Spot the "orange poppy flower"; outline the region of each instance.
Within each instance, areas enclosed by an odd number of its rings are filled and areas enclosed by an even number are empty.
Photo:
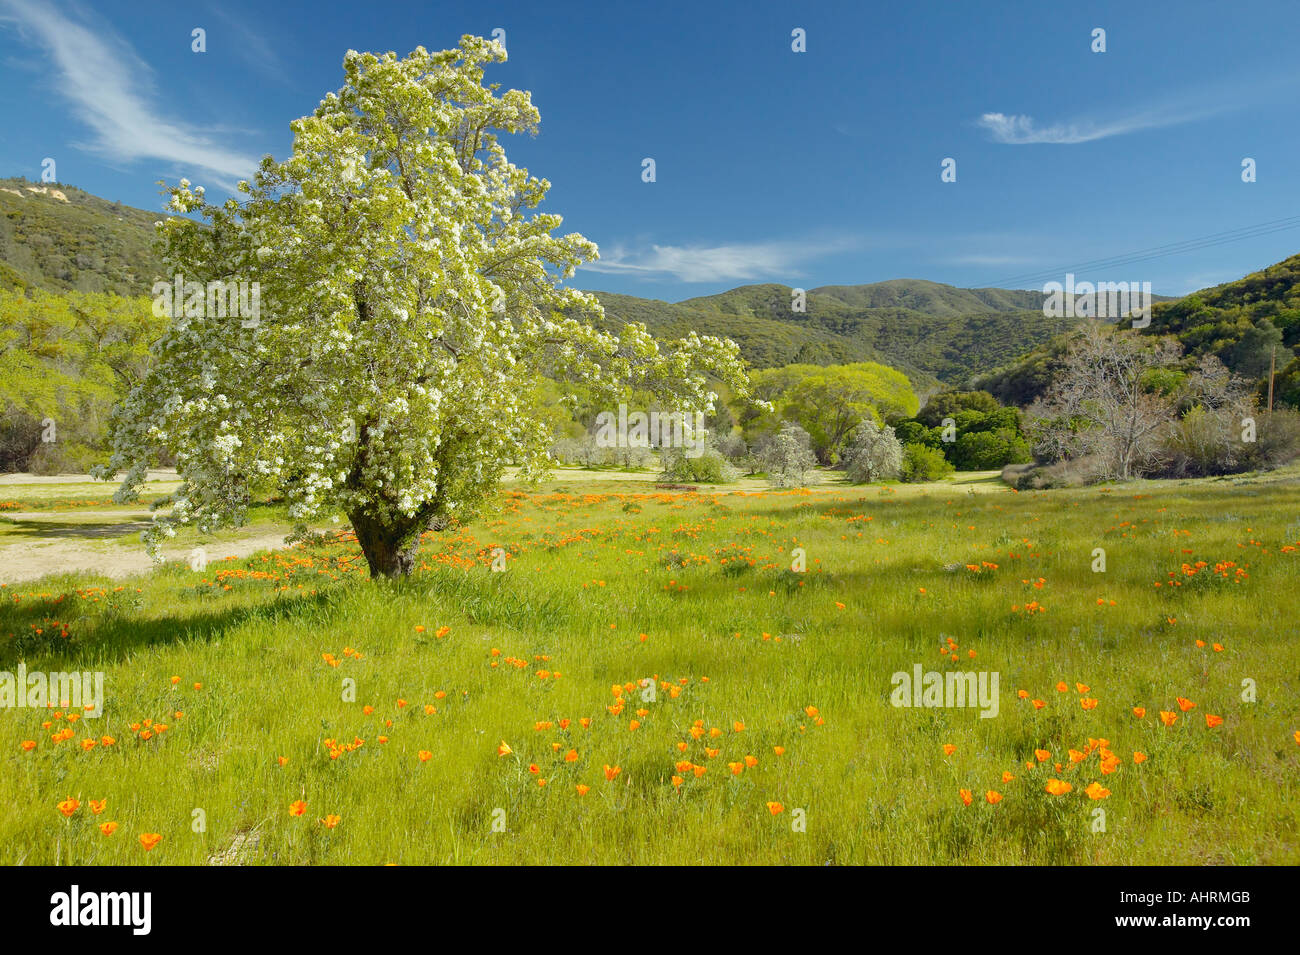
[[[1039,762],[1044,762],[1051,758],[1051,754],[1050,751],[1042,749],[1035,749],[1034,754]]]
[[[1139,764],[1147,760],[1148,757],[1143,753],[1139,751],[1135,751],[1133,755],[1133,760],[1135,764]]]
[[[1141,707],[1134,707],[1132,711],[1137,719],[1144,719],[1146,714],[1145,708]]]
[[[1052,795],[1063,795],[1069,793],[1073,789],[1072,785],[1067,782],[1057,779],[1050,779],[1046,784],[1045,791]]]
[[[319,821],[322,825],[329,829],[335,828],[341,820],[339,816],[335,814],[330,814]]]
[[[1003,798],[1002,794],[991,790],[986,792],[985,797],[987,802],[992,805],[995,805],[1000,802]]]
[[[66,817],[71,817],[77,810],[80,806],[80,801],[72,797],[66,799],[58,803],[57,807],[62,814]]]
[[[146,852],[150,851],[158,845],[162,838],[161,834],[153,833],[144,833],[139,838],[140,843]]]
[[[969,806],[972,804],[973,798],[971,791],[963,788],[959,790],[959,795],[964,805]]]
[[[1160,711],[1160,719],[1165,726],[1170,727],[1174,725],[1178,718],[1178,714],[1172,712]]]
[[[102,813],[108,803],[106,799],[96,801],[92,799],[88,801],[92,813],[97,815]]]
[[[1110,790],[1103,787],[1099,783],[1094,781],[1085,790],[1085,792],[1091,800],[1099,800],[1105,798],[1110,795]]]
[[[118,823],[114,821],[109,821],[99,826],[99,829],[104,836],[110,836],[116,832],[119,827]]]
[[[1196,704],[1188,699],[1180,697],[1177,697],[1176,701],[1181,711],[1185,712],[1196,706]]]
[[[421,750],[417,752],[418,759],[422,762],[427,762],[431,758],[433,754],[429,751],[425,750]]]
[[[605,763],[604,770],[604,774],[607,781],[613,781],[621,772],[621,767],[617,766],[612,767]]]
[[[942,748],[945,755],[951,755],[955,752],[956,748],[955,744],[943,744]]]
[[[295,800],[289,807],[289,814],[292,816],[299,817],[303,815],[307,807],[306,801],[301,800]]]
[[[590,789],[589,785],[581,784],[576,784],[575,788],[579,796],[582,796],[588,793]]]
[[[766,805],[770,814],[774,816],[783,812],[784,807],[780,802],[770,801],[766,803]]]
[[[1008,783],[1014,780],[1015,776],[1009,771],[1004,771],[1002,775],[1001,779],[1004,784]]]
[[[1215,728],[1223,723],[1223,717],[1207,713],[1206,712],[1205,717],[1207,728]]]

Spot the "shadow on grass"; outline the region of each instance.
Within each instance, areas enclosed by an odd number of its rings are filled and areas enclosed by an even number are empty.
[[[0,528],[7,537],[23,537],[57,539],[104,539],[137,535],[151,526],[151,521],[67,521],[0,518]]]
[[[99,667],[120,661],[152,646],[189,641],[207,641],[252,621],[283,625],[286,618],[318,610],[342,596],[342,589],[307,595],[280,596],[251,605],[241,605],[170,615],[144,609],[133,589],[121,591],[121,603],[98,608],[89,619],[80,619],[80,608],[57,596],[26,600],[19,604],[0,606],[0,670],[11,670],[19,660],[24,660],[30,669],[83,669],[82,662]],[[70,626],[70,637],[62,637],[62,628],[49,625],[53,619]]]

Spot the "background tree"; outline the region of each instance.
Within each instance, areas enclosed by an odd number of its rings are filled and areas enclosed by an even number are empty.
[[[153,458],[173,453],[182,479],[169,516],[160,519],[147,539],[153,547],[179,523],[209,528],[242,524],[253,486],[268,486],[283,495],[295,522],[341,511],[348,516],[373,575],[408,575],[422,534],[471,517],[495,490],[509,461],[517,461],[527,478],[544,474],[553,437],[535,380],[579,380],[611,405],[630,386],[644,389],[681,411],[712,411],[711,375],[744,397],[747,388],[734,343],[693,334],[662,348],[641,325],[629,324],[617,336],[592,327],[602,312],[594,297],[562,286],[580,264],[597,256],[596,246],[578,234],[553,236],[561,217],[536,212],[550,185],[509,162],[496,133],[536,132],[539,116],[527,92],[482,85],[484,66],[506,60],[502,46],[468,35],[457,48],[432,54],[419,47],[406,58],[349,52],[344,59],[345,85],[292,125],[293,154],[282,162],[266,157],[252,183],[240,183],[241,196],[214,207],[185,180],[170,191],[173,212],[201,213],[207,225],[178,215],[160,225],[164,263],[187,279],[260,281],[261,321],[176,315],[156,345],[157,366],[124,402],[116,422],[113,466],[129,470],[118,497],[133,499]]]
[[[755,450],[755,458],[767,475],[769,484],[775,487],[800,487],[806,485],[808,473],[816,466],[816,457],[812,451],[810,438],[807,432],[796,423],[786,422],[778,433],[768,436]]]
[[[879,425],[874,421],[869,419],[862,422],[855,431],[845,452],[846,476],[854,484],[896,479],[900,476],[903,462],[903,447],[892,427]]]
[[[1126,480],[1150,468],[1175,412],[1175,398],[1151,386],[1151,374],[1176,364],[1182,353],[1176,343],[1167,338],[1142,337],[1107,326],[1089,325],[1067,353],[1060,376],[1056,378],[1043,399],[1030,409],[1037,452],[1052,460],[1094,457],[1107,478]]]
[[[837,462],[847,440],[857,426],[867,418],[881,419],[892,414],[910,415],[916,413],[919,403],[906,376],[898,370],[872,362],[826,366],[794,365],[758,372],[754,375],[755,396],[767,400],[773,407],[771,414],[754,417],[747,422],[747,433],[755,438],[764,433],[774,433],[784,421],[796,422],[809,434],[812,449],[821,463],[829,465]]]

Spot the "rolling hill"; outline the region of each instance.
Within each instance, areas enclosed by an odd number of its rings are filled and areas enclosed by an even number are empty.
[[[873,361],[903,369],[920,389],[958,383],[1007,365],[1070,328],[1078,319],[1050,318],[1042,314],[1043,293],[1029,290],[965,289],[924,280],[900,279],[869,284],[828,286],[807,290],[805,311],[794,312],[790,287],[773,284],[752,285],[673,303],[608,292],[595,292],[606,311],[606,327],[615,328],[627,321],[643,322],[657,337],[674,338],[691,331],[735,339],[747,361],[757,369],[795,363],[826,364]],[[128,207],[62,184],[45,185],[15,178],[0,180],[0,287],[145,295],[162,268],[152,250],[153,224],[163,214]]]
[[[153,223],[163,216],[106,200],[67,185],[35,183],[21,178],[0,179],[0,288],[39,288],[57,291],[110,292],[125,295],[145,294],[161,269],[152,249]]]

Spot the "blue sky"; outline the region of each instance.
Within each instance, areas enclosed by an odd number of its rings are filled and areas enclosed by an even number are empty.
[[[266,152],[283,157],[291,145],[287,126],[340,84],[344,51],[453,47],[461,34],[505,29],[510,60],[488,78],[532,93],[543,119],[539,136],[507,138],[509,157],[554,183],[545,207],[601,246],[602,260],[579,273],[575,285],[674,301],[759,281],[805,287],[919,277],[964,286],[1040,287],[1073,265],[1080,280],[1150,281],[1158,294],[1178,294],[1241,276],[1300,251],[1297,228],[1108,268],[1085,264],[1300,215],[1300,5],[1294,0],[1188,0],[1060,3],[942,0],[836,3],[343,3],[293,0],[175,3],[0,0],[0,174],[40,178],[42,158],[55,158],[59,180],[142,208],[160,209],[156,180],[189,177],[218,198]],[[941,161],[956,159],[957,182],[941,183]],[[191,52],[193,28],[206,30],[207,53]],[[641,181],[644,157],[655,158],[657,182]],[[1106,30],[1106,53],[1092,53],[1092,30]],[[1257,161],[1257,182],[1241,181],[1245,157]],[[794,28],[806,30],[807,52],[791,51]]]

